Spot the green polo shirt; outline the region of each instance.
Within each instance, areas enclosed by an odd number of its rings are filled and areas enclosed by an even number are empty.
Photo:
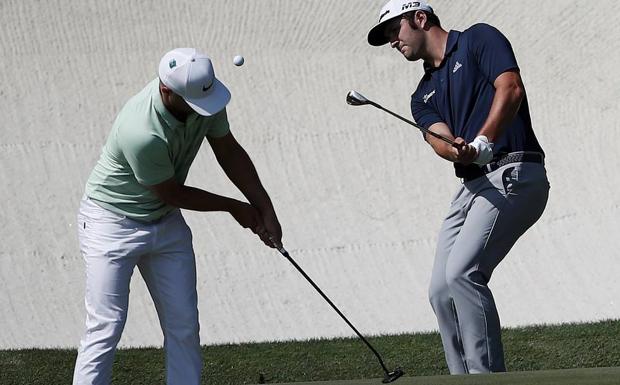
[[[182,185],[185,181],[190,167],[205,137],[221,137],[229,133],[229,124],[227,118],[226,109],[210,117],[191,114],[184,123],[177,120],[164,106],[159,91],[159,79],[154,79],[143,90],[128,101],[117,116],[101,155],[86,184],[86,195],[105,208],[133,219],[149,222],[155,221],[175,208],[167,205],[145,186],[155,185],[174,177]]]

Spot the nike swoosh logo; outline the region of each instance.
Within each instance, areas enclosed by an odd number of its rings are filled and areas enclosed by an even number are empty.
[[[212,84],[208,86],[204,86],[202,87],[202,91],[205,92],[211,88],[213,84],[212,82]]]
[[[385,15],[386,16],[390,11],[391,10],[388,10],[381,15],[380,16],[379,21],[381,21]]]

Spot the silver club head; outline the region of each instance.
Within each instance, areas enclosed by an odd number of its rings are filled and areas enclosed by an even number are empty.
[[[346,101],[349,105],[353,105],[355,106],[360,105],[364,105],[369,103],[368,99],[367,99],[362,95],[356,91],[352,90],[347,94]]]

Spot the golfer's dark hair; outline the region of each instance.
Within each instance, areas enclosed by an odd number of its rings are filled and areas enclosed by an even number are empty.
[[[427,22],[431,24],[436,26],[441,27],[441,23],[440,20],[436,14],[425,11],[421,11],[424,12],[427,17]],[[416,11],[412,11],[407,13],[402,16],[406,19],[407,19],[411,26],[414,27],[413,22],[415,14]]]

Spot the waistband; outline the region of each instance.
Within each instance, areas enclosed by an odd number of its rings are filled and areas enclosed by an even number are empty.
[[[180,215],[182,211],[178,208],[173,208],[161,216],[155,219],[147,221],[143,219],[130,216],[122,212],[117,209],[112,205],[98,200],[90,197],[84,194],[82,198],[82,202],[88,205],[94,205],[99,209],[104,210],[110,213],[110,215],[118,216],[118,219],[126,219],[137,222],[144,225],[150,225],[157,224],[161,222],[174,215]]]
[[[462,178],[464,182],[467,182],[478,178],[494,171],[508,164],[515,163],[536,163],[544,165],[544,154],[537,152],[520,151],[522,152],[514,152],[500,155],[489,163],[487,165],[470,167],[464,169],[461,175],[456,175]]]

